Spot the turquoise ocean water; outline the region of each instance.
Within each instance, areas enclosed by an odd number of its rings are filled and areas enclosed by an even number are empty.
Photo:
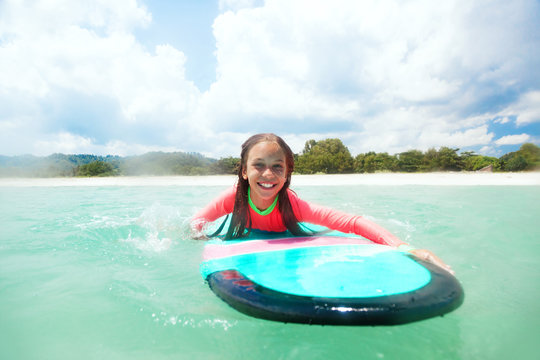
[[[349,212],[366,215],[415,246],[429,248],[453,267],[465,290],[465,302],[459,309],[445,316],[405,325],[386,327],[315,326],[279,323],[251,318],[234,310],[213,295],[198,273],[204,243],[189,239],[186,220],[225,187],[201,186],[5,187],[0,187],[0,359],[381,359],[537,359],[540,334],[540,186],[351,186],[337,187],[303,186],[294,188],[302,198]]]

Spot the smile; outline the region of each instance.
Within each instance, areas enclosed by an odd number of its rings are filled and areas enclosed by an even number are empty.
[[[276,186],[276,184],[266,183],[258,183],[259,186],[264,187],[262,188],[270,189]]]

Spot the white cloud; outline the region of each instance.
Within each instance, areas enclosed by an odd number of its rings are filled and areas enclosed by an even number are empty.
[[[51,152],[64,148],[77,150],[62,141],[40,140],[40,135],[34,133],[41,130],[41,137],[45,139],[48,133],[73,133],[81,124],[77,124],[77,117],[84,117],[85,109],[72,109],[71,114],[58,115],[73,106],[74,99],[85,102],[91,107],[99,108],[105,105],[118,109],[104,115],[108,119],[90,119],[101,137],[91,140],[99,145],[119,139],[111,139],[107,132],[120,136],[146,128],[161,132],[161,136],[146,132],[147,136],[157,138],[157,142],[164,141],[168,129],[176,127],[197,105],[200,93],[193,83],[185,79],[185,55],[180,51],[168,45],[157,46],[154,53],[146,52],[131,33],[135,27],[145,27],[151,19],[151,15],[134,1],[91,1],[83,4],[64,0],[33,2],[29,4],[11,1],[2,4],[0,19],[0,94],[0,103],[19,104],[0,109],[0,124],[17,123],[17,132],[28,151],[33,148],[41,153],[48,143]],[[8,143],[12,133],[0,134],[0,139]],[[81,142],[78,152],[92,148],[85,142]],[[134,141],[147,142],[143,136]],[[89,137],[84,134],[77,134],[84,138]],[[4,148],[2,153],[10,153]]]
[[[96,146],[96,153],[101,154],[113,154],[121,156],[125,156],[135,154],[143,154],[149,152],[168,152],[186,151],[188,150],[172,146],[168,146],[146,145],[127,143],[117,140],[108,142],[108,143],[102,146]]]
[[[515,119],[518,126],[540,121],[540,72],[536,69],[540,58],[540,45],[535,33],[540,5],[532,0],[515,2],[451,0],[443,3],[424,0],[399,1],[313,0],[220,0],[222,12],[215,20],[213,30],[216,39],[217,79],[203,94],[185,75],[186,53],[165,43],[148,52],[136,39],[134,30],[146,27],[152,22],[152,14],[135,0],[73,2],[68,0],[37,1],[28,3],[8,0],[0,4],[0,154],[66,149],[124,154],[143,152],[149,149],[181,149],[213,156],[238,155],[240,144],[253,132],[271,131],[278,133],[288,140],[295,151],[301,151],[306,140],[340,137],[353,153],[372,151],[396,152],[442,146],[459,147],[482,146],[487,149],[501,144],[489,127],[490,122],[508,123]],[[523,89],[531,89],[513,100]]]
[[[501,116],[503,117],[496,118],[494,121],[495,123],[502,124],[506,124],[511,122],[511,119],[507,116]]]
[[[478,153],[485,156],[490,156],[499,157],[500,155],[497,150],[496,150],[491,146],[482,146],[478,152]]]
[[[64,153],[69,154],[81,152],[86,153],[94,153],[95,147],[91,138],[81,136],[65,132],[62,133],[56,134],[47,139],[37,141],[34,146],[34,152],[41,155],[46,155],[52,153]]]
[[[38,155],[48,155],[52,153],[62,153],[66,154],[81,153],[98,154],[102,155],[113,154],[123,156],[159,151],[166,152],[187,151],[186,149],[170,146],[146,145],[127,143],[117,140],[111,141],[105,144],[99,144],[95,142],[95,139],[66,132],[62,132],[55,134],[50,134],[45,136],[41,135],[42,139],[38,140],[33,143],[32,153]]]
[[[230,10],[235,11],[247,8],[251,8],[257,5],[257,3],[259,3],[262,1],[252,0],[219,0],[219,9],[222,11]]]
[[[522,68],[534,69],[534,61],[520,60],[527,54],[538,60],[538,51],[531,51],[529,45],[536,40],[526,35],[526,25],[535,27],[528,11],[539,7],[530,1],[517,4],[450,1],[443,4],[429,1],[387,1],[373,2],[339,1],[268,1],[264,7],[220,15],[214,24],[214,32],[217,40],[218,78],[204,98],[205,109],[219,109],[219,113],[208,112],[206,118],[210,123],[225,118],[227,127],[258,130],[261,121],[271,122],[277,130],[290,124],[297,133],[329,132],[327,127],[343,127],[338,137],[356,139],[350,146],[357,149],[385,150],[444,145],[458,147],[489,144],[495,136],[487,128],[492,110],[482,116],[473,110],[494,96],[494,90],[504,93],[517,84],[534,83],[536,73],[528,74]],[[530,106],[530,101],[518,111],[525,115]]]
[[[531,91],[521,95],[517,102],[514,103],[499,113],[499,116],[503,116],[504,119],[506,119],[510,116],[516,116],[516,125],[524,125],[536,122],[540,122],[540,91]]]
[[[515,145],[522,144],[529,141],[531,139],[530,135],[523,133],[524,134],[514,135],[510,135],[504,136],[500,138],[495,141],[495,144],[499,145]]]

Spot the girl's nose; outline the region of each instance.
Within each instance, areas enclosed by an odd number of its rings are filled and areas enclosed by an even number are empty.
[[[272,168],[267,166],[263,172],[262,176],[273,176]]]

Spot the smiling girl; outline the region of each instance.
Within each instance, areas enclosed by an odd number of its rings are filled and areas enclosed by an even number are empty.
[[[238,173],[238,183],[224,192],[194,216],[191,223],[195,236],[200,238],[205,224],[216,220],[224,215],[232,213],[232,218],[225,239],[235,239],[248,236],[252,229],[269,232],[283,232],[288,231],[294,235],[312,235],[312,233],[302,228],[299,222],[321,225],[330,229],[362,236],[374,242],[407,250],[420,258],[436,264],[451,272],[451,268],[427,249],[414,249],[385,229],[361,216],[352,215],[306,202],[298,197],[289,187],[294,166],[294,155],[290,148],[279,136],[272,134],[258,134],[249,138],[242,146],[240,167]]]

